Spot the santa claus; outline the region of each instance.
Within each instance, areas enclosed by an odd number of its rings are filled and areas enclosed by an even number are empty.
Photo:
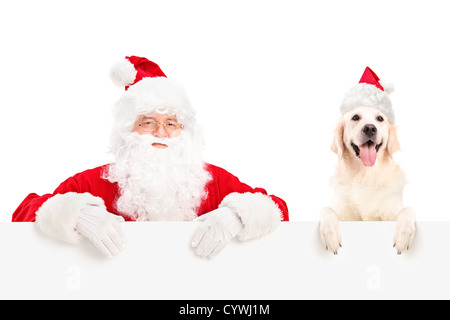
[[[171,79],[167,78],[158,65],[142,57],[129,56],[117,63],[111,70],[111,78],[118,86],[125,86],[125,92],[114,106],[113,112],[115,120],[111,138],[111,150],[115,157],[113,163],[78,173],[61,183],[53,193],[44,195],[30,194],[26,197],[13,214],[12,221],[35,221],[38,229],[47,235],[71,243],[77,243],[85,236],[103,253],[109,256],[117,254],[122,250],[125,238],[120,223],[124,221],[190,221],[194,219],[202,221],[192,239],[192,247],[199,256],[215,256],[235,237],[241,240],[255,239],[273,231],[282,220],[288,221],[288,209],[284,201],[260,188],[252,188],[224,169],[204,162],[202,155],[202,133],[196,122],[195,113],[182,87]]]

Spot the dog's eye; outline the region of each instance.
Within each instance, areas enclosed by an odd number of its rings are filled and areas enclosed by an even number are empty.
[[[384,120],[385,119],[381,116],[378,116],[376,119],[378,120],[376,121],[383,122]]]
[[[353,121],[357,121],[361,119],[360,118],[359,115],[354,115],[352,118]]]

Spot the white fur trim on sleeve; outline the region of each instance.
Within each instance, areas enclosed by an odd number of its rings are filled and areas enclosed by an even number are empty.
[[[47,200],[36,212],[36,225],[38,229],[48,236],[70,243],[76,243],[80,241],[81,235],[75,230],[76,226],[76,221],[80,214],[80,210],[87,205],[104,206],[104,200],[89,193],[79,193],[71,192],[63,194],[57,194]]]
[[[240,240],[248,240],[258,238],[271,232],[277,228],[282,219],[282,214],[277,204],[268,196],[261,193],[248,193],[231,193],[224,198],[219,207],[228,207],[234,210],[240,218],[244,226],[242,230],[238,236]]]

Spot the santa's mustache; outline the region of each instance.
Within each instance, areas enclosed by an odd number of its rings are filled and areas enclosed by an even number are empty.
[[[179,138],[181,137],[170,137],[172,138],[166,137],[156,137],[152,135],[148,134],[144,135],[141,135],[140,140],[145,143],[151,145],[155,143],[159,144],[163,144],[169,146],[169,147],[177,143],[180,139]]]

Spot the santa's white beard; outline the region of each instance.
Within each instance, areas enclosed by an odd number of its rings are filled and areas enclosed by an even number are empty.
[[[189,132],[183,131],[179,137],[161,139],[148,134],[141,135],[133,132],[125,137],[125,142],[116,152],[116,161],[110,165],[105,177],[109,181],[119,183],[120,196],[116,202],[117,210],[135,220],[141,221],[156,220],[191,220],[197,217],[196,211],[202,200],[206,196],[205,185],[211,178],[209,172],[205,170],[205,166],[201,154],[201,142],[193,138]],[[167,148],[161,149],[151,146],[155,142],[167,144]]]

